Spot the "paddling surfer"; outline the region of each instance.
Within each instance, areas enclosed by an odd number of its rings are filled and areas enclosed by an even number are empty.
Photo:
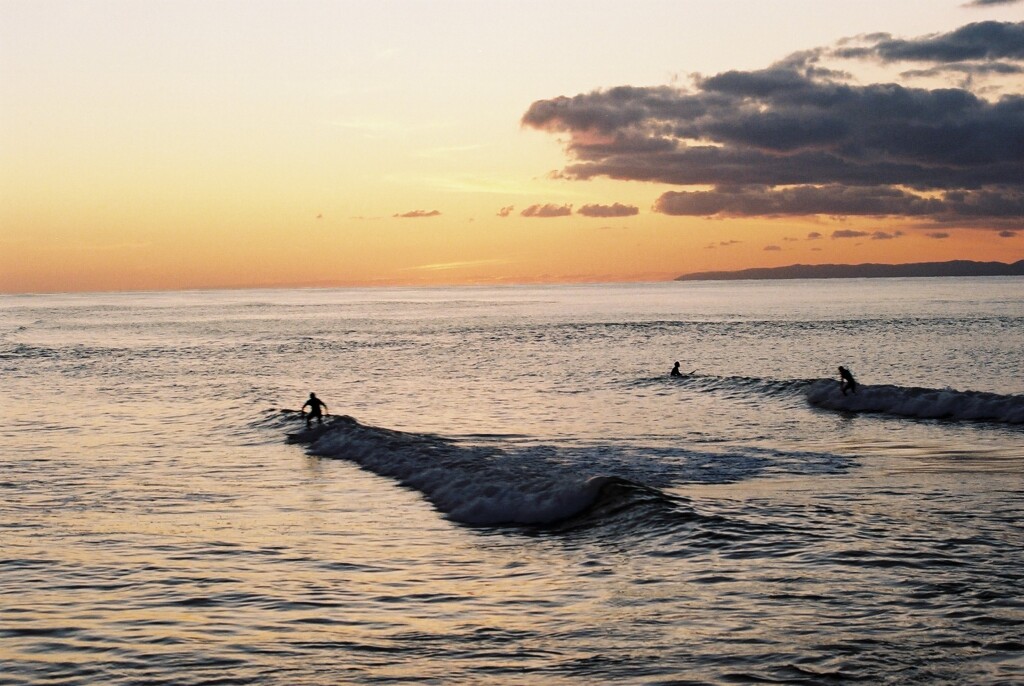
[[[311,392],[308,400],[302,407],[303,416],[305,416],[307,428],[311,428],[311,420],[315,417],[320,425],[323,425],[323,413],[328,409],[325,403],[316,397],[315,393]],[[308,413],[304,412],[307,406],[311,409]]]

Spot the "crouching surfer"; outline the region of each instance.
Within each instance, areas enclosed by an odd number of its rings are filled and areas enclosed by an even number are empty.
[[[847,395],[848,390],[856,394],[858,385],[850,371],[843,366],[839,366],[838,369],[840,377],[840,387],[844,396]]]
[[[302,411],[306,421],[307,428],[311,428],[311,422],[313,418],[317,418],[318,424],[323,425],[323,415],[328,409],[325,403],[316,397],[315,393],[311,392],[309,398],[302,407]],[[308,406],[310,409],[308,413],[305,411]]]

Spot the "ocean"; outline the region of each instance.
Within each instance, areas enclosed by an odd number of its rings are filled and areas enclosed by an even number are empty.
[[[0,685],[17,684],[764,684],[1024,684],[1024,277],[987,278],[759,281],[515,287],[260,290],[0,296]],[[298,410],[313,391],[329,406],[325,424],[307,431]],[[836,369],[850,368],[860,388],[843,396]],[[677,360],[684,376],[668,375]]]

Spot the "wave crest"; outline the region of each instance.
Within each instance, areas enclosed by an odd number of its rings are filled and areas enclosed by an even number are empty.
[[[813,382],[806,390],[806,398],[811,405],[825,409],[852,412],[879,413],[924,419],[941,419],[967,421],[984,421],[1014,424],[1024,424],[1024,396],[972,391],[959,391],[951,389],[935,389],[889,385],[858,386],[858,392],[843,395],[836,381],[823,379]]]
[[[377,474],[394,478],[404,485],[421,492],[451,520],[476,526],[515,525],[541,525],[561,522],[583,514],[608,497],[613,497],[611,486],[622,481],[616,477],[600,475],[581,475],[533,453],[511,454],[496,450],[465,446],[436,436],[408,433],[364,425],[349,416],[332,417],[324,426],[289,434],[289,442],[308,444],[308,453],[323,457],[348,459]]]

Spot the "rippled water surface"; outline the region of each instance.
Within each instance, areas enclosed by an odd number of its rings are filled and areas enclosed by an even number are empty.
[[[707,683],[1019,684],[1024,672],[1024,279],[994,278],[705,283],[484,289],[300,290],[0,297],[0,684]],[[306,432],[296,411],[312,390],[329,403],[326,427]],[[839,363],[851,368],[862,387],[843,397],[834,376]],[[686,375],[667,376],[676,359]]]

